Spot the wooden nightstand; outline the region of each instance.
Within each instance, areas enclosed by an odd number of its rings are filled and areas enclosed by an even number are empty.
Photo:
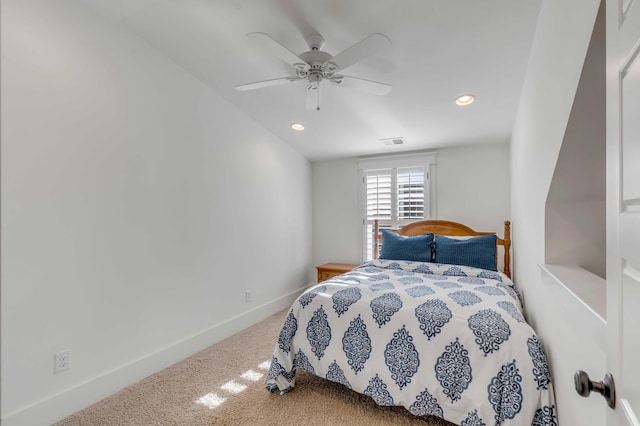
[[[359,266],[358,264],[329,263],[317,266],[317,281],[320,282],[324,281],[333,277],[347,272]]]

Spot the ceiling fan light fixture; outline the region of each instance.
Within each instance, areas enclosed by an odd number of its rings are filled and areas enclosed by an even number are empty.
[[[475,98],[475,96],[470,94],[467,94],[457,97],[455,103],[460,106],[464,106],[469,105],[474,102]]]
[[[307,89],[310,90],[315,90],[319,89],[323,78],[321,74],[319,73],[310,73],[308,77],[308,82]]]
[[[291,126],[291,128],[297,131],[303,131],[305,128],[303,124],[299,123],[292,123]]]

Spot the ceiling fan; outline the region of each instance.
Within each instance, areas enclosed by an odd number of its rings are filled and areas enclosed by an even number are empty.
[[[245,91],[278,85],[292,82],[307,81],[307,91],[306,108],[320,110],[320,89],[322,81],[327,81],[334,85],[349,88],[353,88],[377,95],[385,95],[391,91],[392,85],[361,78],[339,74],[344,69],[376,53],[391,44],[390,40],[383,34],[375,33],[357,43],[334,56],[321,50],[325,40],[318,33],[307,36],[306,40],[310,50],[298,55],[265,33],[257,32],[246,35],[251,39],[294,68],[294,75],[235,86],[236,90]]]

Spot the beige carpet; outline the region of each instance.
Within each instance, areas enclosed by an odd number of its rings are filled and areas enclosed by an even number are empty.
[[[385,425],[423,425],[443,426],[451,424],[436,418],[417,418],[401,407],[379,407],[370,398],[356,393],[339,384],[333,383],[304,372],[298,372],[295,389],[285,395],[271,394],[265,390],[264,383],[272,351],[287,311],[283,311],[189,358],[143,380],[60,422],[55,426],[146,425]]]

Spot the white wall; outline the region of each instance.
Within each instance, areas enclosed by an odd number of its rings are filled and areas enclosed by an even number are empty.
[[[437,176],[436,180],[437,214],[435,218],[462,222],[480,231],[496,231],[502,236],[503,221],[510,219],[509,149],[508,143],[498,143],[437,149]],[[356,158],[313,162],[313,259],[314,265],[330,262],[359,263],[361,259],[361,219],[359,208],[359,190]]]
[[[606,277],[606,129],[605,44],[606,40],[604,8],[603,7],[596,21],[569,118],[547,197],[545,225],[545,262],[549,264],[578,265],[601,277]]]
[[[604,203],[600,201],[568,202],[564,203],[558,202],[547,204],[545,220],[546,227],[545,232],[546,238],[545,263],[564,265],[577,265],[603,278],[606,278],[606,266],[604,261],[606,257],[606,215]]]
[[[538,265],[545,262],[545,204],[554,170],[569,118],[599,5],[599,0],[543,0],[511,143],[511,208],[513,221],[514,261],[515,282],[523,289],[529,320],[538,332],[551,359],[551,365],[561,424],[600,424],[606,406],[593,400],[580,398],[573,389],[573,372],[586,364],[604,369],[604,361],[600,353],[578,349],[592,346],[588,336],[584,336],[579,329],[565,330],[565,325],[559,326],[563,313],[570,312],[566,307],[558,306],[553,296],[543,285]],[[594,367],[588,373],[594,377],[603,377],[604,372]]]
[[[318,265],[329,262],[350,263],[360,263],[361,241],[361,230],[358,224],[362,223],[359,208],[359,188],[357,162],[355,158],[314,162],[312,166],[313,198],[313,253],[312,257],[314,265]]]
[[[502,237],[504,220],[511,220],[510,208],[510,180],[509,143],[495,143],[442,149],[438,149],[437,182],[437,218],[456,221],[470,226],[479,231],[495,231]]]
[[[147,44],[70,1],[2,0],[2,293],[1,297],[2,425],[48,425],[285,307],[306,283],[311,265],[311,163]],[[72,369],[53,375],[53,355],[61,350],[71,350]],[[245,303],[245,290],[253,290],[251,303]]]

